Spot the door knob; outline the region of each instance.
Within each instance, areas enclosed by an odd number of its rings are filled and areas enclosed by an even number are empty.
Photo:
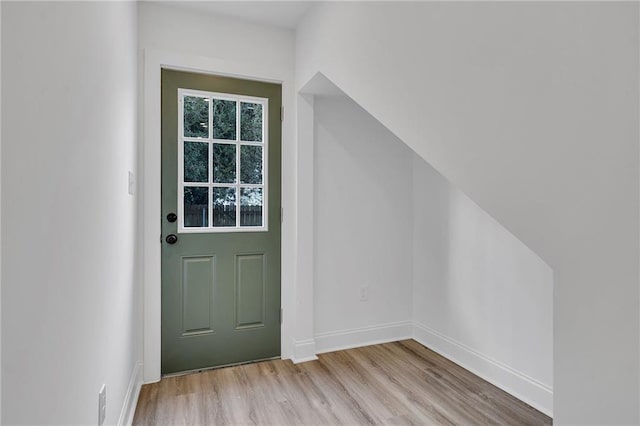
[[[174,244],[178,241],[178,237],[174,234],[168,234],[165,240],[168,244]]]
[[[171,223],[175,222],[177,219],[177,215],[174,213],[168,213],[166,217],[167,221]]]

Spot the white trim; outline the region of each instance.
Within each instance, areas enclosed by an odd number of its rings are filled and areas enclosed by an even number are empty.
[[[141,362],[137,362],[134,366],[123,404],[118,422],[118,426],[131,426],[133,421],[142,384],[143,378],[143,367]]]
[[[0,367],[0,423],[1,423],[2,415],[2,372]],[[2,102],[0,102],[0,152],[2,152],[1,145],[2,147],[2,130],[1,132],[2,124],[2,117],[1,106]],[[1,261],[2,257],[1,252],[1,234],[0,236],[0,295],[2,295],[1,287],[2,289],[1,280],[2,273],[1,268]],[[1,41],[1,37],[2,31],[1,32],[2,12],[2,1],[0,1],[0,46],[2,45]],[[2,358],[1,354],[2,354],[1,321],[0,322],[0,366],[2,365]],[[2,65],[1,53],[0,55],[0,99],[2,99],[1,75]],[[0,206],[0,219],[2,215],[2,210]],[[1,309],[0,310],[0,319],[2,318]],[[0,308],[2,305],[0,296]],[[0,200],[2,198],[0,193]],[[1,189],[1,183],[0,186]],[[1,201],[0,204],[1,207]]]
[[[418,322],[414,322],[413,333],[413,338],[419,343],[466,369],[547,415],[553,418],[553,391],[552,387],[542,383],[513,368],[479,352],[456,340],[440,333]]]
[[[228,227],[215,227],[211,228],[199,227],[190,227],[181,229],[176,233],[181,234],[206,233],[212,234],[213,233],[233,233],[256,232],[268,232],[268,229],[266,227],[254,226],[248,226],[236,227],[230,226]]]
[[[314,339],[295,341],[293,362],[298,363],[316,360],[318,354],[410,339],[414,340],[492,384],[549,416],[553,418],[553,388],[507,365],[481,353],[454,339],[444,335],[422,324],[412,321],[397,322],[316,334]]]
[[[269,109],[269,98],[182,88],[178,88],[177,99],[178,104],[177,167],[177,204],[178,220],[177,233],[224,233],[247,232],[269,232],[269,186],[268,163],[270,146],[268,133]],[[208,106],[208,137],[184,137],[184,97],[195,97],[205,99]],[[206,143],[208,148],[208,157],[207,182],[185,182],[184,177],[184,142]],[[184,187],[199,187],[208,188],[207,207],[207,226],[197,227],[184,227]],[[214,100],[230,101],[235,103],[236,119],[236,136],[234,140],[222,140],[214,139],[213,128]],[[236,221],[235,226],[215,227],[213,223],[214,217],[212,203],[214,189],[221,188],[235,188]],[[214,144],[219,143],[235,146],[235,183],[219,183],[213,182],[213,154]],[[241,226],[240,222],[242,206],[241,197],[241,191],[245,188],[257,188],[262,190],[262,226]],[[241,182],[241,154],[243,146],[256,146],[262,148],[262,184],[246,184]],[[262,141],[242,141],[241,136],[241,111],[243,103],[260,105],[262,109]]]
[[[413,335],[412,321],[397,322],[344,330],[333,332],[316,334],[315,338],[316,346],[316,354],[324,353],[379,344],[411,339]]]
[[[154,49],[143,49],[142,109],[141,115],[143,119],[142,128],[141,171],[139,180],[142,206],[141,211],[143,259],[143,375],[145,383],[158,382],[161,377],[161,246],[160,242],[161,228],[160,150],[161,120],[160,104],[161,98],[161,68],[166,68],[279,83],[283,86],[282,98],[284,106],[295,103],[293,91],[293,71],[283,66],[279,71],[258,62],[239,63],[222,59]],[[294,239],[290,236],[296,234],[296,211],[292,211],[292,219],[283,223],[282,251],[294,255],[282,256],[282,308],[287,312],[295,313],[294,276],[297,254]],[[286,318],[281,328],[282,358],[288,358],[293,352],[292,330],[296,322],[295,314]],[[294,147],[293,121],[288,125],[283,125],[282,146],[290,149]],[[283,176],[295,176],[295,164],[283,154]],[[283,201],[288,198],[290,208],[294,207],[295,194],[285,192],[284,187],[291,192],[292,184],[286,185],[283,177]]]
[[[294,364],[316,360],[319,358],[316,355],[316,345],[314,339],[306,339],[308,340],[294,341],[293,344],[293,355],[291,359]]]
[[[295,247],[296,268],[294,302],[292,307],[293,311],[284,310],[292,313],[294,330],[292,332],[294,348],[297,342],[314,341],[314,285],[315,273],[314,269],[315,259],[315,213],[314,202],[315,196],[314,173],[314,101],[313,96],[297,94],[296,99],[296,119],[288,121],[295,121],[297,125],[296,164],[295,176],[296,206],[294,221],[296,222]],[[301,359],[307,357],[297,354],[294,358]],[[315,342],[314,349],[310,355],[315,356]]]

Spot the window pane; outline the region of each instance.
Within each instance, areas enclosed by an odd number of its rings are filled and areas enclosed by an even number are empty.
[[[236,140],[236,101],[229,101],[214,99],[213,110],[213,138],[219,139]]]
[[[227,227],[229,226],[236,227],[236,195],[235,188],[213,188],[213,227]]]
[[[195,137],[208,138],[209,132],[209,99],[200,97],[190,96],[184,96],[184,137]]]
[[[241,183],[258,184],[262,184],[262,146],[241,145]]]
[[[208,227],[208,188],[204,187],[184,187],[184,227]]]
[[[240,225],[243,226],[262,226],[263,189],[261,188],[241,188],[241,196]]]
[[[213,183],[236,183],[236,145],[232,144],[213,144]]]
[[[241,102],[241,140],[246,141],[262,142],[262,123],[263,119],[262,114],[262,104]]]
[[[208,182],[208,143],[198,142],[184,142],[184,182]]]

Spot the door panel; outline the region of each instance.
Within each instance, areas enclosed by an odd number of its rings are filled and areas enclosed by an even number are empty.
[[[213,315],[215,284],[215,279],[214,258],[211,256],[202,256],[200,257],[188,257],[182,259],[182,300],[183,336],[214,332]]]
[[[162,76],[162,374],[276,357],[280,355],[280,152],[281,125],[280,121],[281,85],[163,69]],[[165,238],[174,234],[178,240],[171,245]],[[177,221],[168,221],[169,213],[177,213]]]
[[[250,328],[263,327],[264,325],[265,279],[265,258],[264,254],[236,255],[236,328]]]

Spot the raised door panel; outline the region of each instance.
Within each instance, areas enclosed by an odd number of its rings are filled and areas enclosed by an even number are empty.
[[[265,281],[265,254],[245,254],[243,255],[236,255],[236,329],[240,328],[244,329],[249,328],[264,327]]]
[[[182,303],[183,335],[190,335],[208,333],[214,333],[213,315],[215,276],[215,258],[212,256],[202,256],[198,257],[184,257],[182,260]]]

